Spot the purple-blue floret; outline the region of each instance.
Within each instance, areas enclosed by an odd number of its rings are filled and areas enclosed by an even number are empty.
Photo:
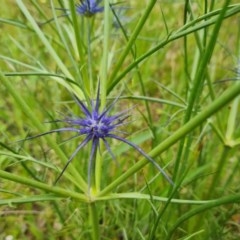
[[[169,182],[174,185],[172,181],[162,168],[147,154],[137,145],[120,136],[116,135],[117,128],[125,124],[124,122],[129,116],[126,110],[115,115],[109,115],[109,113],[113,107],[117,100],[117,99],[111,104],[107,107],[100,113],[100,87],[98,87],[97,96],[96,100],[92,102],[90,108],[89,108],[79,99],[75,96],[74,98],[83,113],[83,117],[69,117],[65,119],[61,120],[57,120],[56,122],[64,122],[71,126],[68,127],[60,128],[35,136],[36,137],[56,132],[76,132],[78,136],[86,136],[83,140],[77,147],[68,160],[57,179],[56,178],[55,184],[60,179],[66,169],[73,159],[82,148],[90,142],[92,143],[91,151],[90,156],[88,167],[88,183],[90,188],[91,174],[95,164],[95,158],[97,150],[99,147],[100,140],[102,140],[105,146],[111,157],[115,159],[114,153],[112,152],[109,144],[106,138],[111,138],[125,143],[132,147],[136,150],[157,168],[162,174],[166,179]],[[35,138],[31,137],[27,139]]]
[[[79,14],[82,15],[89,16],[89,17],[97,13],[102,12],[103,12],[104,8],[101,6],[98,5],[103,1],[101,0],[81,0],[79,4],[76,5],[76,9]]]

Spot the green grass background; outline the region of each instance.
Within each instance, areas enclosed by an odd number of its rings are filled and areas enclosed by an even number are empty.
[[[77,15],[71,9],[69,17],[55,18],[63,13],[55,8],[64,6],[70,9],[74,8],[74,1],[30,1],[10,0],[1,2],[0,31],[0,97],[0,170],[0,239],[50,239],[194,239],[199,240],[240,239],[239,179],[240,169],[239,81],[239,20],[240,4],[236,1],[130,1],[117,5],[115,9],[124,28],[113,28],[114,16],[110,9],[90,18]],[[113,98],[120,97],[113,112],[129,109],[131,115],[128,125],[123,128],[129,140],[139,145],[157,161],[173,179],[176,185],[172,187],[155,168],[129,147],[115,141],[110,141],[111,148],[117,158],[118,164],[114,163],[104,147],[97,159],[96,173],[96,189],[89,195],[87,191],[87,169],[90,146],[83,149],[72,162],[57,186],[52,185],[67,160],[81,141],[81,137],[61,145],[71,134],[54,134],[29,141],[17,141],[61,126],[57,123],[48,122],[73,113],[77,116],[81,113],[71,97],[73,92],[84,100],[95,97],[98,80],[101,84],[101,103],[109,103]],[[52,22],[41,24],[54,17]],[[152,8],[147,15],[147,10],[152,3]],[[225,10],[225,17],[220,14]]]

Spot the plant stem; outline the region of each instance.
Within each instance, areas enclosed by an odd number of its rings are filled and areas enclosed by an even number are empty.
[[[27,178],[10,173],[0,170],[0,177],[4,179],[7,179],[14,182],[19,183],[32,187],[36,189],[41,189],[47,192],[56,194],[57,196],[62,197],[68,198],[72,198],[76,199],[80,201],[87,202],[88,200],[88,199],[85,195],[72,191],[68,191],[62,188],[53,186],[48,184],[37,181]]]
[[[217,185],[219,184],[219,179],[221,175],[223,168],[225,164],[225,162],[227,159],[228,154],[230,150],[230,148],[226,146],[225,146],[221,155],[220,161],[217,163],[217,167],[218,166],[215,174],[214,175],[213,179],[211,183],[211,186],[209,187],[208,198],[209,198],[215,194],[216,194],[216,188],[221,186]]]
[[[199,60],[199,64],[196,70],[196,73],[194,77],[192,89],[190,91],[190,95],[188,99],[188,107],[187,107],[185,116],[183,122],[183,124],[185,124],[190,120],[193,113],[194,108],[200,97],[205,79],[207,66],[211,58],[217,39],[218,34],[220,30],[221,25],[224,19],[225,11],[226,13],[228,5],[230,1],[231,0],[226,0],[221,11],[220,12],[217,20],[211,35],[208,45],[207,44],[206,49],[201,55],[201,59]],[[182,158],[182,155],[185,154],[184,147],[186,145],[190,146],[191,142],[191,136],[189,136],[186,142],[185,135],[184,137],[181,141],[178,151],[174,169],[174,179],[177,179],[178,175],[185,169],[180,169],[180,161],[182,160],[181,164],[184,166],[186,160],[187,162],[187,158]]]
[[[139,57],[133,62],[126,67],[124,69],[120,74],[113,79],[111,77],[112,81],[108,87],[108,94],[112,90],[119,81],[124,78],[126,74],[130,72],[132,69],[136,67],[136,65],[145,60],[152,55],[171,42],[175,40],[190,34],[199,30],[207,27],[216,23],[217,19],[216,15],[219,14],[220,10],[216,10],[216,11],[211,12],[200,17],[186,24],[181,28],[174,32],[172,32],[162,41],[156,46],[151,49],[150,50]],[[231,17],[232,16],[240,12],[240,5],[238,4],[233,6],[229,6],[227,12],[224,17],[225,18]],[[204,20],[206,21],[201,21]]]
[[[240,94],[240,83],[232,86],[228,89],[218,98],[214,101],[204,110],[180,128],[172,135],[165,140],[152,150],[149,154],[153,158],[157,156],[165,151],[179,140],[198,126],[223,107]],[[149,162],[145,159],[141,159],[141,160],[137,162],[134,166],[129,169],[119,177],[116,179],[98,194],[98,196],[103,196],[118,186],[122,183],[128,178],[145,166]]]
[[[119,58],[119,59],[116,65],[110,78],[110,83],[114,82],[117,75],[127,55],[131,49],[137,38],[137,37],[142,29],[150,14],[157,0],[151,0],[149,3],[149,4],[146,9],[144,14],[139,21],[130,38],[125,49]]]
[[[109,46],[110,22],[110,11],[109,2],[110,1],[106,0],[104,2],[104,29],[103,48],[103,55],[102,59],[100,75],[101,89],[100,88],[101,94],[101,110],[103,110],[103,108],[106,104],[107,83],[108,71],[108,58],[109,50]]]
[[[105,105],[106,107],[107,87],[108,67],[108,60],[109,48],[110,20],[110,11],[109,2],[110,1],[106,0],[104,2],[104,29],[103,50],[103,54],[101,67],[100,78],[100,88],[101,94],[100,98],[101,100],[101,104],[100,108],[102,112],[104,108]],[[95,182],[96,192],[99,192],[101,187],[101,183],[102,163],[102,159],[100,154],[98,150],[97,156],[96,154],[95,173]],[[100,141],[100,148],[101,150],[103,145]]]
[[[239,202],[240,198],[240,194],[239,193],[237,194],[225,197],[223,197],[220,199],[214,200],[209,203],[208,204],[197,207],[189,211],[180,217],[171,228],[169,232],[168,237],[165,239],[167,240],[171,239],[171,237],[174,232],[179,226],[179,225],[193,216],[199,214],[197,213],[202,213],[202,212],[215,207],[225,204],[234,203]]]
[[[93,202],[89,204],[89,208],[90,222],[90,227],[92,235],[92,240],[99,240],[100,238],[99,230],[98,213],[97,209],[96,204],[97,203]]]

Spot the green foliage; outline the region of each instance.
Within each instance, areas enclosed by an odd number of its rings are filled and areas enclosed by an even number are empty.
[[[76,13],[74,0],[24,1],[2,1],[0,24],[0,81],[1,107],[0,168],[0,209],[1,213],[0,240],[11,236],[15,239],[126,239],[198,239],[239,239],[240,233],[239,187],[240,153],[239,96],[240,92],[239,75],[240,34],[239,23],[240,4],[236,1],[159,1],[155,0],[119,2],[103,0],[104,12],[90,17],[81,16]],[[82,149],[71,163],[57,185],[52,185],[79,142],[81,137],[64,142],[71,137],[68,133],[47,135],[40,138],[24,141],[29,136],[36,135],[58,128],[59,122],[50,122],[72,113],[77,116],[80,112],[72,98],[73,93],[87,103],[95,96],[99,81],[101,85],[101,108],[112,99],[119,97],[116,112],[128,109],[133,114],[126,129],[130,141],[142,147],[171,177],[176,185],[171,186],[149,162],[128,146],[114,141],[110,142],[112,151],[117,159],[117,163],[113,162],[108,152],[101,146],[97,155],[94,176],[95,183],[89,191],[87,180],[87,171],[90,149]]]

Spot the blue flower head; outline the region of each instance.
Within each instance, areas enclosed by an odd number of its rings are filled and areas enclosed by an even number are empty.
[[[80,0],[80,3],[76,5],[76,9],[78,13],[78,14],[83,15],[89,17],[90,17],[99,12],[103,12],[104,8],[101,6],[98,5],[103,1],[101,0]]]
[[[60,179],[66,169],[73,159],[82,148],[90,142],[92,144],[89,162],[88,167],[88,183],[90,188],[91,174],[95,164],[95,159],[97,150],[99,147],[100,140],[101,142],[102,140],[111,157],[115,159],[114,155],[107,140],[110,138],[118,140],[127,144],[132,147],[136,150],[155,166],[172,185],[173,183],[172,181],[160,166],[148,155],[138,146],[124,138],[115,134],[120,131],[116,130],[121,126],[125,124],[124,122],[129,116],[126,110],[114,115],[110,115],[110,111],[114,106],[118,98],[114,101],[102,111],[100,111],[100,87],[98,87],[97,96],[96,100],[91,102],[90,108],[86,107],[88,106],[75,96],[74,97],[75,100],[82,112],[82,117],[69,117],[62,120],[57,120],[54,122],[60,122],[67,123],[68,126],[50,131],[36,136],[28,138],[29,139],[37,137],[56,132],[66,132],[68,131],[77,133],[77,136],[84,136],[83,140],[77,147],[68,160],[66,164],[60,174],[56,179],[55,184]]]

